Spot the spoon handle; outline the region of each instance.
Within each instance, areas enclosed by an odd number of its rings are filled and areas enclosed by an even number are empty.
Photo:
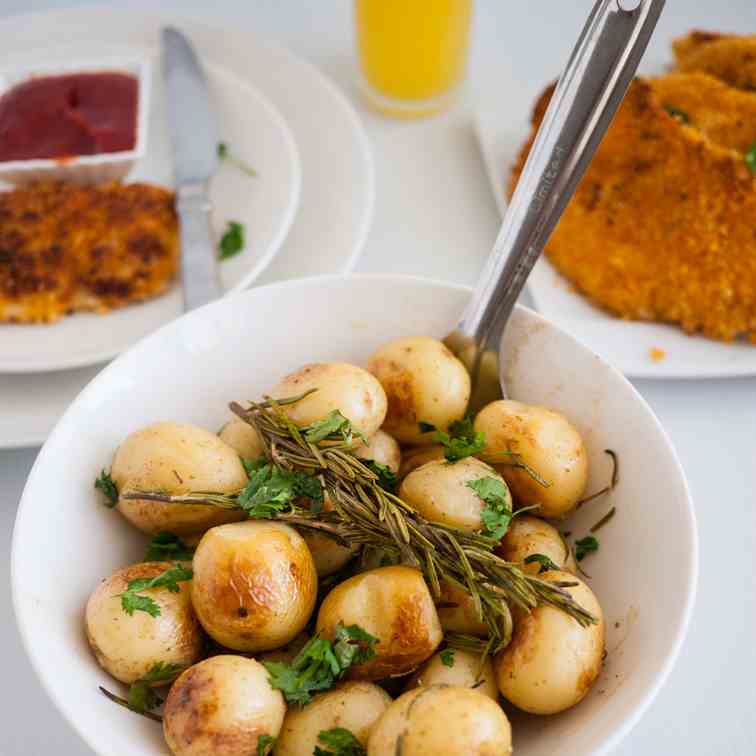
[[[622,100],[643,54],[664,5],[664,0],[597,0],[557,85],[506,213],[496,241],[458,326],[457,335],[478,353],[484,349],[497,350],[500,336],[528,276],[588,165]]]

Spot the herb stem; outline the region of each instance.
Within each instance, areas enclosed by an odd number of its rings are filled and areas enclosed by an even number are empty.
[[[158,723],[162,723],[163,719],[161,716],[149,711],[137,711],[130,706],[127,700],[120,697],[114,694],[103,687],[99,685],[99,690],[110,700],[126,708],[133,713],[138,714]]]

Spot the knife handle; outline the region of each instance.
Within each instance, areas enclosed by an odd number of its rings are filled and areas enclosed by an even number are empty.
[[[181,250],[181,278],[182,282],[184,311],[193,310],[218,298],[222,292],[217,262],[216,249],[210,218],[211,204],[208,197],[206,182],[183,185],[178,188],[176,194],[176,207],[179,218]]]

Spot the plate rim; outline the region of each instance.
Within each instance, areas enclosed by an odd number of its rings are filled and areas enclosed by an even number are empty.
[[[699,536],[694,502],[686,474],[671,438],[650,405],[625,375],[566,328],[533,309],[518,303],[517,309],[523,310],[556,330],[579,347],[591,352],[639,401],[642,410],[654,424],[669,453],[682,485],[687,507],[685,511],[689,534],[689,546],[690,569],[684,606],[666,658],[657,671],[650,686],[638,700],[633,711],[600,747],[585,756],[600,756],[607,754],[625,738],[646,712],[666,682],[679,657],[688,632],[696,600],[699,580]],[[77,721],[72,720],[32,652],[24,619],[23,601],[17,583],[21,560],[21,548],[16,535],[24,513],[30,506],[26,499],[27,491],[39,472],[44,461],[47,447],[56,437],[74,405],[105,380],[111,372],[118,369],[120,360],[148,339],[156,338],[156,334],[171,326],[174,321],[170,321],[131,347],[90,380],[61,416],[35,461],[24,485],[12,534],[10,561],[10,576],[13,610],[23,647],[34,671],[47,696],[69,725],[83,741],[99,754]],[[455,283],[419,276],[386,273],[372,274],[347,273],[319,275],[281,281],[257,288],[271,289],[278,291],[294,286],[314,286],[320,283],[339,281],[347,282],[351,279],[397,281],[470,293],[471,287]],[[199,309],[221,306],[224,300],[220,299]]]

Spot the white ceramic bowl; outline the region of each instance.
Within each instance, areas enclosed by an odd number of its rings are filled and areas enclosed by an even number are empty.
[[[84,603],[97,582],[119,566],[141,559],[145,541],[116,513],[102,506],[92,487],[96,474],[110,463],[113,450],[129,432],[157,420],[189,421],[215,430],[228,416],[227,401],[258,397],[285,372],[312,360],[347,360],[361,364],[381,342],[412,334],[444,335],[454,323],[470,293],[467,289],[423,280],[386,276],[308,278],[233,295],[170,323],[122,355],[94,379],[69,408],[40,452],[23,494],[14,533],[12,567],[14,606],[23,639],[38,675],[59,708],[94,750],[103,755],[136,756],[166,752],[160,727],[107,701],[97,690],[100,683],[117,690],[118,685],[99,669],[85,641],[82,623]],[[697,542],[693,509],[684,476],[667,436],[645,402],[620,374],[564,332],[535,313],[519,307],[508,329],[507,354],[511,396],[560,409],[574,422],[586,438],[592,468],[589,491],[604,485],[610,470],[603,449],[615,449],[621,461],[621,481],[610,502],[618,507],[616,517],[600,532],[601,550],[584,563],[607,617],[609,655],[603,673],[585,701],[572,710],[552,718],[513,716],[516,756],[581,755],[604,753],[627,733],[663,683],[680,648],[694,601],[697,566]],[[607,510],[609,502],[597,501],[585,506],[568,524],[580,535]]]

